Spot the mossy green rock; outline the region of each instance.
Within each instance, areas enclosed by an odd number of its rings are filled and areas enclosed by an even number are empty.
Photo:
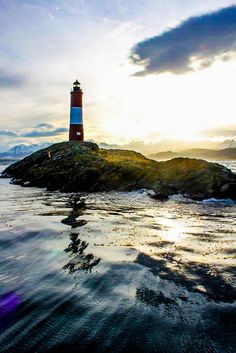
[[[142,154],[131,151],[121,150],[110,150],[100,149],[96,144],[87,142],[83,143],[75,142],[62,142],[41,150],[8,167],[3,173],[3,177],[12,177],[13,181],[22,185],[27,185],[41,187],[45,187],[49,190],[60,190],[64,192],[72,192],[85,191],[89,192],[117,190],[122,191],[129,191],[144,188],[155,190],[156,197],[161,198],[166,198],[172,194],[181,193],[195,199],[202,199],[212,197],[230,197],[236,200],[236,176],[228,169],[216,163],[210,163],[203,160],[183,158],[177,158],[164,162],[159,162],[146,158]]]

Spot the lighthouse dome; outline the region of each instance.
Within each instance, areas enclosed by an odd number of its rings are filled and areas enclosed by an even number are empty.
[[[73,84],[73,87],[72,92],[78,91],[82,93],[81,86],[80,88],[80,83],[77,79]]]
[[[74,87],[79,87],[80,86],[80,82],[76,79],[76,80],[73,84]]]

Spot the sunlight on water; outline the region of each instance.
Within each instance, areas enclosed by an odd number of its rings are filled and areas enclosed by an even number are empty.
[[[145,191],[126,193],[111,192],[86,195],[73,195],[11,185],[7,179],[0,179],[1,197],[0,243],[1,249],[0,266],[0,352],[115,352],[152,352],[191,353],[206,352],[227,353],[236,351],[233,320],[236,313],[235,263],[236,255],[236,203],[214,201],[196,202],[177,196],[164,203],[150,198]]]
[[[175,217],[169,213],[164,213],[162,217],[163,217],[159,222],[167,231],[164,232],[164,238],[163,240],[178,242],[182,237],[183,239],[184,234],[187,230],[187,228],[185,224],[182,220],[178,219],[172,219]]]

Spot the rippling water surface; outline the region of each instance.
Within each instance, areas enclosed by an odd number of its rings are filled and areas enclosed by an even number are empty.
[[[0,206],[1,211],[0,240],[0,352],[88,352],[92,353],[103,352],[165,352],[178,353],[201,352],[236,352],[235,325],[236,310],[235,267],[236,206],[231,200],[195,202],[175,197],[165,203],[151,199],[145,191],[130,193],[99,193],[83,196],[81,200],[70,195],[33,188],[24,188],[12,184],[6,179],[0,179]],[[232,169],[236,170],[236,163],[226,162]]]

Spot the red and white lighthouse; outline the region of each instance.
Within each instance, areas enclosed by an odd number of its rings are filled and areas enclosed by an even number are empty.
[[[70,118],[69,140],[70,141],[84,141],[83,121],[82,110],[82,97],[83,93],[80,87],[80,84],[77,79],[73,84],[73,88],[71,91],[71,97]]]

